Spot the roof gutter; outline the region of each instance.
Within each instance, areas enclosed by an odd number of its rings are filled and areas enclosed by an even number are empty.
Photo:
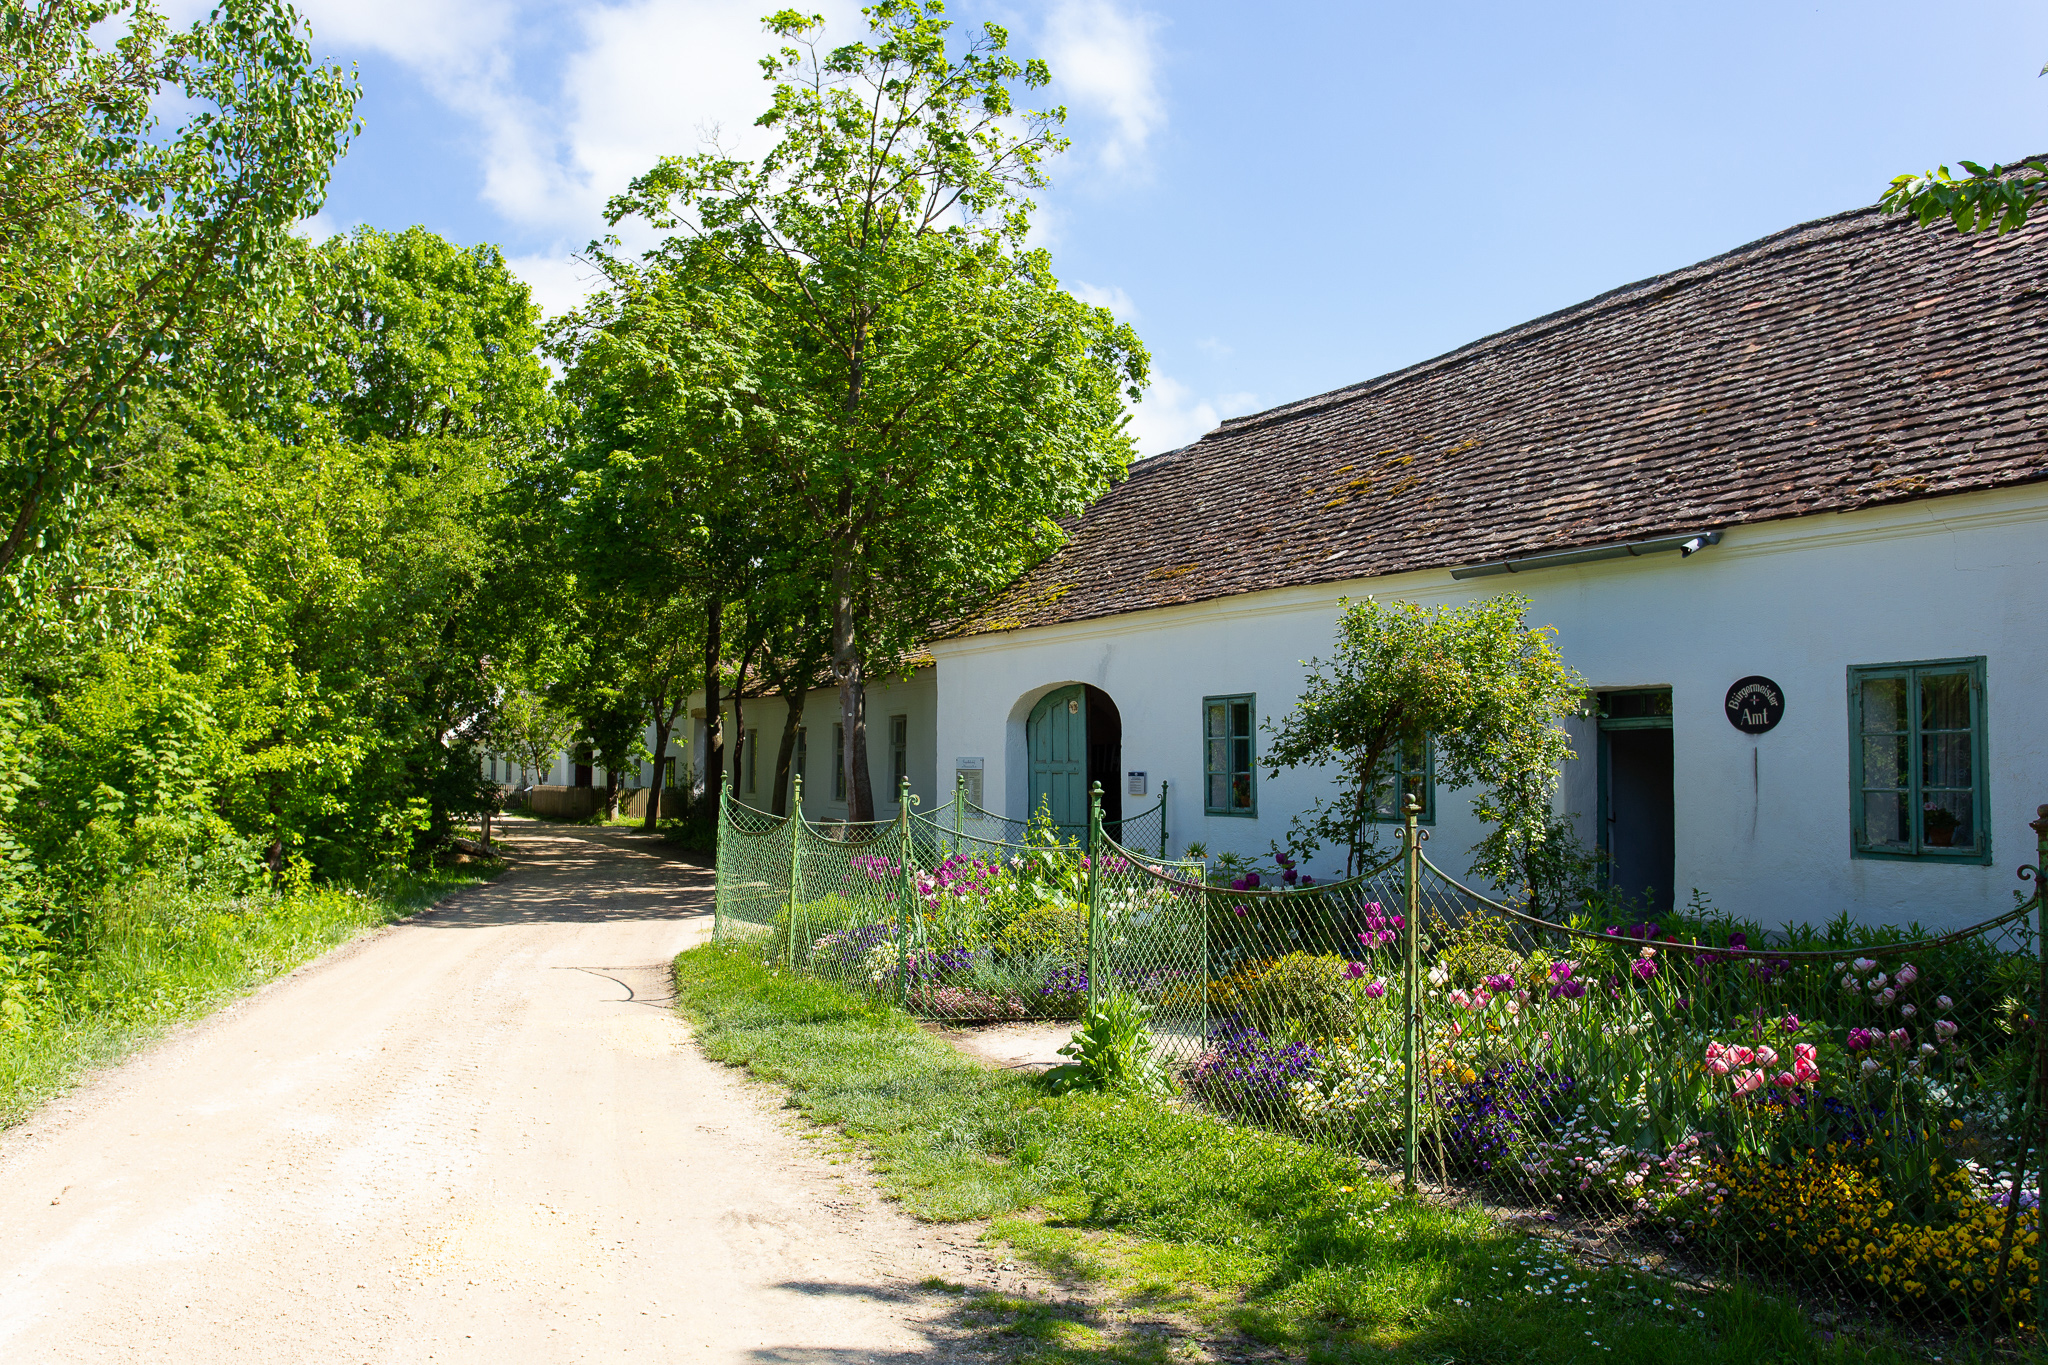
[[[1457,580],[1504,574],[1510,574],[1625,557],[1635,557],[1676,550],[1685,558],[1706,546],[1719,544],[1723,532],[1715,530],[1689,535],[1682,535],[1524,557],[1469,566],[1452,570],[1452,577]]]

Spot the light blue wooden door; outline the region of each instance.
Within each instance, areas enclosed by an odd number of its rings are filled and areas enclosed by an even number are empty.
[[[1030,814],[1035,815],[1042,805],[1049,806],[1054,821],[1060,826],[1062,837],[1086,841],[1088,802],[1086,787],[1087,749],[1087,710],[1083,687],[1077,685],[1057,690],[1038,702],[1027,721],[1027,740],[1030,758]]]

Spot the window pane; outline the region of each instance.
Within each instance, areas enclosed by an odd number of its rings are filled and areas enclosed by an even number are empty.
[[[1207,767],[1210,773],[1228,775],[1228,754],[1229,740],[1221,738],[1209,740],[1208,747]]]
[[[1248,810],[1252,807],[1251,786],[1251,777],[1247,774],[1240,774],[1234,778],[1232,790],[1232,809]]]
[[[1921,813],[1923,842],[1929,847],[1965,849],[1975,848],[1976,840],[1974,827],[1972,794],[1968,791],[1931,793],[1923,804]]]
[[[1238,739],[1233,741],[1233,759],[1230,771],[1234,774],[1248,774],[1251,769],[1251,744],[1249,739]]]
[[[1938,789],[1970,789],[1973,784],[1973,753],[1972,736],[1966,731],[1959,733],[1923,734],[1921,744],[1921,779],[1923,790],[1931,796]]]
[[[1969,675],[1959,672],[1947,673],[1924,673],[1920,676],[1921,726],[1923,730],[1967,730],[1970,723]]]
[[[1227,735],[1227,706],[1222,703],[1213,703],[1207,707],[1207,734],[1212,737]]]
[[[1864,797],[1864,840],[1868,845],[1906,847],[1910,841],[1907,794],[1903,792],[1865,792]]]
[[[1903,678],[1874,678],[1863,681],[1861,689],[1861,722],[1864,733],[1903,732],[1907,729],[1906,698],[1907,681]]]
[[[1232,734],[1238,736],[1249,736],[1252,732],[1252,708],[1249,702],[1237,702],[1231,704],[1232,718]]]
[[[1208,779],[1208,806],[1213,809],[1229,809],[1230,785],[1228,774],[1214,773]]]
[[[1908,741],[1904,735],[1892,736],[1866,736],[1863,741],[1863,785],[1868,789],[1904,789],[1908,783]]]

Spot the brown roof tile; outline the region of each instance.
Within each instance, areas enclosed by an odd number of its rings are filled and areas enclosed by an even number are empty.
[[[2048,473],[2048,228],[2038,224],[2006,237],[1969,237],[1862,210],[1802,225],[1688,268],[1640,282],[1383,377],[1227,422],[1192,445],[1136,464],[1129,479],[1067,525],[1069,544],[1024,577],[965,634],[1052,624],[1295,585],[1340,581],[1834,511],[2038,480]]]

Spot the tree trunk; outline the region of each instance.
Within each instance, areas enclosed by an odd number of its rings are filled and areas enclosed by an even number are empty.
[[[787,710],[775,766],[772,813],[778,816],[789,816],[790,779],[797,737],[802,725],[807,688],[799,685],[795,690],[783,692]]]
[[[849,822],[872,821],[874,808],[865,747],[865,698],[863,661],[855,629],[853,603],[850,585],[851,567],[846,556],[834,571],[833,668],[838,680],[844,741],[843,758]]]
[[[642,828],[650,832],[656,829],[660,811],[667,749],[671,727],[666,718],[666,708],[657,705],[655,720],[655,740],[652,759],[653,769]]]
[[[619,797],[622,779],[620,773],[607,765],[606,774],[605,818],[608,823],[617,818]]]
[[[703,772],[707,788],[707,798],[716,799],[712,784],[724,775],[724,750],[722,720],[722,702],[718,670],[722,649],[722,633],[723,601],[714,596],[707,603],[707,629],[704,670],[706,741]]]

